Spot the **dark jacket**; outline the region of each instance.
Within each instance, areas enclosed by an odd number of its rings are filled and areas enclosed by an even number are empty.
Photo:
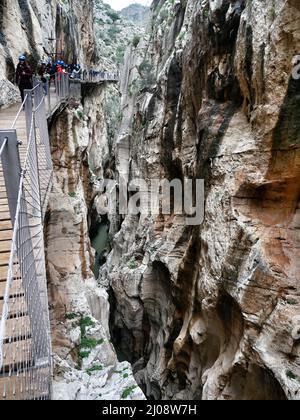
[[[20,86],[29,89],[33,88],[32,87],[32,79],[33,73],[30,67],[27,63],[19,63],[17,67],[16,74],[16,83]]]

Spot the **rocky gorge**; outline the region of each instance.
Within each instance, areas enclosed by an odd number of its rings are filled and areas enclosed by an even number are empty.
[[[83,400],[108,399],[193,400],[300,400],[300,151],[300,80],[295,73],[295,64],[300,53],[300,6],[298,0],[154,0],[151,7],[151,18],[145,33],[128,25],[120,36],[109,28],[119,20],[101,1],[82,0],[41,2],[33,0],[4,0],[0,5],[0,106],[8,106],[19,99],[13,78],[18,54],[26,50],[34,63],[54,49],[63,51],[66,61],[79,61],[85,69],[101,66],[120,71],[119,86],[83,86],[81,96],[73,99],[55,115],[50,124],[54,182],[45,224],[46,255],[54,361],[54,399]],[[187,226],[184,215],[174,214],[101,215],[101,180],[106,179],[129,182],[136,179],[157,179],[205,179],[205,220],[200,226]],[[95,253],[91,245],[91,233],[98,229],[102,222],[108,227],[106,254],[97,273],[93,273]],[[106,38],[97,39],[106,27],[117,36],[104,53]],[[124,32],[129,38],[124,44]]]
[[[153,1],[151,35],[142,53],[127,55],[127,73],[123,81],[124,115],[116,147],[117,170],[120,177],[127,179],[160,177],[170,179],[201,178],[205,180],[205,222],[197,227],[186,226],[182,217],[174,214],[156,217],[126,216],[114,239],[114,247],[102,274],[103,282],[108,280],[112,310],[110,319],[113,341],[133,366],[136,379],[148,397],[154,399],[217,399],[221,400],[256,399],[299,399],[299,239],[299,80],[292,77],[294,57],[299,53],[300,10],[297,1],[221,1]],[[143,69],[151,69],[152,77],[143,75]]]

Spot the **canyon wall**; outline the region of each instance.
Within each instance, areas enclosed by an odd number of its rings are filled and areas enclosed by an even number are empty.
[[[107,85],[96,85],[87,90],[83,89],[83,100],[72,100],[67,107],[55,119],[51,128],[51,137],[52,157],[54,165],[54,186],[50,198],[46,222],[46,257],[48,272],[53,351],[54,355],[54,399],[80,400],[139,399],[144,398],[133,377],[131,367],[128,362],[119,363],[110,339],[108,322],[109,306],[107,293],[97,285],[93,272],[94,258],[95,252],[91,247],[89,236],[91,215],[97,214],[93,208],[93,204],[98,192],[97,179],[104,177],[109,150],[104,107]]]
[[[205,180],[205,222],[199,227],[186,226],[185,217],[174,214],[154,216],[142,214],[136,216],[124,215],[121,226],[114,239],[113,250],[100,275],[100,282],[109,290],[111,302],[111,331],[114,343],[124,358],[133,364],[136,379],[150,399],[281,399],[300,399],[300,251],[300,194],[299,113],[300,81],[292,78],[293,58],[300,52],[300,6],[297,0],[278,1],[210,0],[154,0],[150,41],[137,52],[127,51],[122,86],[124,96],[123,119],[116,147],[116,161],[119,178],[124,180],[162,178],[200,178]]]
[[[93,272],[95,251],[91,247],[89,232],[92,224],[100,220],[94,208],[99,188],[97,182],[108,174],[110,167],[111,142],[108,130],[107,105],[111,97],[118,95],[116,88],[105,84],[93,85],[81,84],[81,98],[72,98],[64,103],[51,118],[49,127],[54,168],[53,183],[45,224],[45,235],[54,367],[53,398],[62,400],[145,399],[133,377],[131,367],[128,362],[119,363],[110,339],[108,322],[109,306],[107,293],[98,287]],[[97,41],[94,37],[94,3],[89,0],[50,1],[22,0],[3,0],[0,5],[0,106],[8,106],[20,100],[18,89],[14,85],[14,74],[19,55],[25,53],[34,71],[42,58],[63,58],[67,63],[78,62],[84,68],[90,69],[98,66],[96,59]]]
[[[53,117],[50,130],[54,169],[54,184],[45,225],[46,249],[54,360],[54,399],[144,399],[135,379],[149,399],[200,399],[207,400],[300,399],[300,253],[299,120],[300,79],[292,77],[293,58],[300,53],[300,6],[297,0],[274,1],[260,0],[153,0],[150,35],[131,42],[126,52],[120,87],[122,94],[122,115],[118,115],[118,91],[108,86],[83,86],[81,98],[72,100]],[[53,1],[3,0],[0,5],[0,108],[20,100],[14,83],[14,73],[19,54],[26,53],[32,65],[55,52],[62,53],[66,61],[78,61],[84,67],[96,66],[103,43],[97,48],[94,37],[92,1],[87,0]],[[101,179],[115,177],[125,182],[138,178],[205,179],[205,222],[200,226],[186,226],[185,217],[176,214],[152,216],[145,214],[110,217],[111,252],[96,281],[92,272],[94,257],[88,231],[102,221],[99,215]],[[114,128],[121,118],[118,140],[113,141]]]

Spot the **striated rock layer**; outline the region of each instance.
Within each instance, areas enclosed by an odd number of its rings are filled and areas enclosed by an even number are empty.
[[[271,2],[266,0],[156,1],[153,5],[152,37],[143,52],[145,61],[154,71],[154,78],[129,95],[125,85],[135,87],[139,77],[145,81],[141,67],[130,66],[131,60],[141,63],[136,56],[126,57],[124,91],[127,95],[122,126],[116,149],[116,159],[119,176],[125,179],[142,178],[204,178],[206,186],[205,207],[205,222],[199,227],[185,227],[184,218],[174,215],[156,217],[126,216],[114,241],[114,248],[100,278],[104,282],[109,279],[112,308],[111,326],[114,342],[125,358],[133,364],[136,378],[150,399],[264,399],[300,399],[300,153],[299,120],[300,81],[292,77],[293,59],[300,51],[300,6],[297,0]]]

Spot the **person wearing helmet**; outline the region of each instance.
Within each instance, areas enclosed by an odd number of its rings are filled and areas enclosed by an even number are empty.
[[[46,95],[47,95],[48,91],[48,80],[50,79],[50,75],[48,73],[47,69],[47,65],[46,61],[42,61],[42,62],[38,70],[38,74],[40,77],[41,81],[43,84],[43,88]]]
[[[42,79],[45,75],[47,71],[47,65],[45,61],[42,61],[40,66],[38,70],[38,74],[41,78]]]
[[[19,63],[16,70],[16,82],[19,88],[22,100],[23,103],[24,101],[25,96],[24,94],[24,90],[28,89],[32,89],[33,87],[32,79],[33,73],[29,65],[25,56],[21,55],[19,58]]]

